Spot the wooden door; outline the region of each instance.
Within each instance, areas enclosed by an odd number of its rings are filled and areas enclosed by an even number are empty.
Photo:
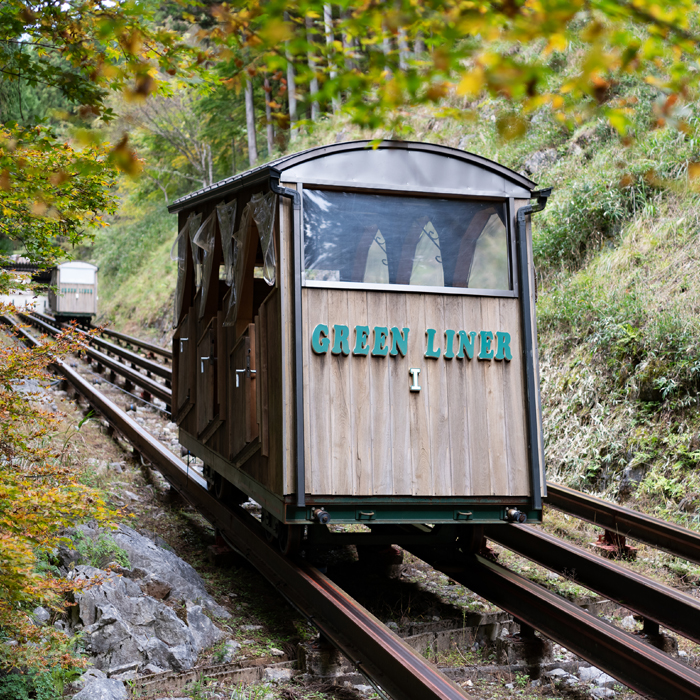
[[[247,444],[258,438],[259,432],[256,391],[257,381],[255,338],[255,324],[250,324],[235,345],[230,354],[229,377],[229,412],[228,410],[231,459],[235,458]]]
[[[188,313],[182,321],[173,338],[173,403],[175,421],[180,424],[191,407],[194,403],[194,380],[196,339],[194,337],[194,327],[192,315]]]
[[[197,346],[197,430],[199,434],[203,433],[214,419],[218,412],[217,375],[217,359],[216,324],[211,320],[201,337]]]

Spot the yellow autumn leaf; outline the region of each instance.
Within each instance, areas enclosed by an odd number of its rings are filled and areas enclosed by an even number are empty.
[[[547,55],[555,51],[563,51],[567,48],[568,44],[566,37],[562,34],[554,34],[549,37],[549,41],[547,45],[544,50],[544,54]]]
[[[688,177],[691,181],[700,178],[700,162],[688,163]]]
[[[259,33],[259,36],[268,42],[269,44],[274,45],[284,42],[292,38],[292,33],[290,29],[289,23],[279,20],[270,20]]]
[[[484,69],[476,68],[465,73],[456,88],[457,94],[464,96],[475,96],[479,94],[483,88],[485,83]]]

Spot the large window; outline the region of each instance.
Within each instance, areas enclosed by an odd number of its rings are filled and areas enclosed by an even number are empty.
[[[304,280],[313,283],[351,283],[355,285],[406,285],[428,287],[504,291],[512,290],[504,202],[449,199],[304,189]]]

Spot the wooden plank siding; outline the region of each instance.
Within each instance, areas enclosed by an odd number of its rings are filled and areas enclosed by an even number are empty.
[[[514,298],[396,293],[305,288],[302,293],[303,311],[304,408],[306,491],[311,494],[369,496],[529,496],[526,426],[519,300]],[[478,336],[473,359],[445,358],[446,330],[510,332],[512,361],[478,360]],[[329,326],[331,348],[335,323],[350,327],[350,355],[311,352],[311,334],[318,323]],[[410,328],[407,355],[373,357],[374,327]],[[353,355],[356,324],[370,327],[370,355]],[[436,329],[435,344],[440,347],[440,358],[425,358],[427,328]],[[420,368],[421,392],[410,392],[410,367]],[[459,343],[455,335],[453,354],[458,353]]]

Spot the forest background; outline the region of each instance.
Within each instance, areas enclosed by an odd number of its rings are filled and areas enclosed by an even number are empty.
[[[696,409],[700,378],[698,243],[700,154],[698,107],[698,6],[689,0],[611,2],[606,0],[399,1],[285,2],[277,0],[222,3],[73,1],[69,3],[5,1],[0,6],[0,258],[17,252],[45,266],[68,256],[92,259],[100,265],[102,317],[122,326],[167,339],[175,268],[168,255],[176,230],[164,207],[178,196],[288,152],[353,138],[406,138],[444,143],[489,157],[556,188],[546,212],[536,215],[535,251],[539,283],[540,339],[549,475],[572,485],[636,500],[638,506],[695,527],[700,496],[700,426]],[[102,500],[54,450],[51,418],[19,387],[42,376],[51,354],[68,352],[71,340],[68,336],[38,354],[5,346],[0,352],[0,570],[0,636],[20,643],[0,646],[0,665],[26,668],[41,656],[47,666],[71,668],[78,662],[59,635],[40,633],[28,613],[38,604],[64,606],[68,587],[53,571],[50,558],[64,527],[83,518],[110,518]],[[0,272],[0,291],[15,284],[6,272]],[[698,576],[678,562],[678,576]]]

